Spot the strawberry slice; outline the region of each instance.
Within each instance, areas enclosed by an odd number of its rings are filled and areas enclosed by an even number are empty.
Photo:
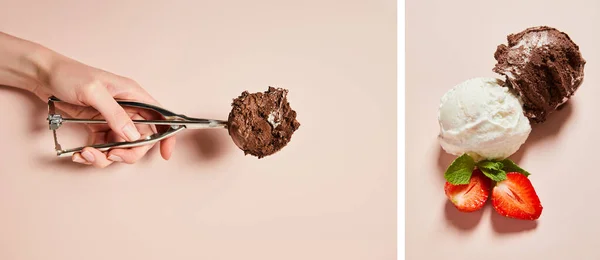
[[[543,208],[537,195],[529,179],[521,173],[511,172],[507,174],[507,179],[496,184],[492,192],[492,200],[493,206],[498,213],[507,217],[526,220],[534,220],[540,217]]]
[[[454,185],[448,182],[445,183],[445,194],[458,210],[462,212],[472,212],[481,209],[484,205],[489,196],[489,194],[491,183],[490,179],[484,176],[481,171],[477,169],[473,171],[469,184],[458,185]]]

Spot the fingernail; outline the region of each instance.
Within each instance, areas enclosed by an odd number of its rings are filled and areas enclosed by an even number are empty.
[[[114,162],[121,162],[124,160],[120,157],[115,155],[112,155],[108,156],[108,159]]]
[[[81,155],[77,154],[75,154],[72,159],[72,161],[78,163],[85,164],[89,163],[86,160],[81,157]]]
[[[135,141],[139,139],[140,138],[140,134],[132,123],[130,123],[125,126],[124,126],[122,130],[123,132],[129,140],[130,141]]]
[[[95,157],[94,156],[91,152],[87,151],[83,151],[81,154],[86,161],[90,163],[95,161]]]

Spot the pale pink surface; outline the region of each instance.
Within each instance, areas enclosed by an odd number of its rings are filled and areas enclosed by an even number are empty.
[[[52,135],[47,129],[45,104],[21,92],[0,87],[0,107],[2,111],[0,171],[0,259],[340,259],[394,259],[396,243],[396,77],[395,3],[390,1],[96,1],[2,1],[0,12],[0,31],[36,41],[91,65],[134,78],[167,108],[190,116],[226,119],[232,99],[244,90],[263,91],[270,85],[290,89],[289,100],[302,125],[288,146],[276,155],[259,160],[244,154],[236,148],[225,130],[187,131],[180,135],[175,153],[170,161],[163,161],[156,149],[138,164],[96,169],[74,165],[54,157]],[[83,140],[65,137],[66,128],[60,138],[73,146]]]
[[[600,34],[597,29],[600,24],[600,1],[570,1],[432,1],[409,0],[407,4],[407,72],[406,99],[407,103],[406,232],[407,259],[491,259],[600,259],[597,236],[600,232],[600,210],[597,206],[597,194],[600,177],[597,173],[598,152],[597,147],[600,142],[596,127],[600,125],[599,110],[600,82],[598,70]],[[584,83],[565,109],[550,116],[546,123],[534,127],[528,140],[518,153],[511,157],[532,173],[531,179],[545,209],[538,222],[530,222],[507,219],[498,215],[489,204],[479,213],[461,214],[448,203],[443,190],[443,172],[453,158],[441,150],[436,138],[438,133],[437,112],[440,97],[455,84],[472,77],[494,77],[492,70],[495,63],[493,55],[497,45],[506,42],[506,35],[537,25],[548,25],[567,32],[578,45],[587,61]]]

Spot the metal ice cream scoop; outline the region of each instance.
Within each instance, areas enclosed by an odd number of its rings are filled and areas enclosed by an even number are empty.
[[[134,107],[154,111],[163,116],[164,120],[132,120],[134,124],[169,125],[170,127],[166,132],[154,134],[143,139],[130,142],[118,142],[85,146],[69,149],[62,149],[57,139],[56,130],[64,123],[102,124],[107,124],[106,120],[96,119],[81,119],[64,117],[56,112],[55,103],[62,101],[55,97],[50,97],[48,101],[48,115],[49,129],[53,131],[53,134],[57,156],[70,156],[75,153],[80,152],[86,147],[90,147],[95,148],[101,151],[106,151],[115,148],[127,148],[147,145],[157,142],[174,135],[185,129],[225,128],[227,128],[227,121],[221,120],[194,118],[172,112],[166,109],[153,105],[139,102],[129,101],[123,101],[117,100],[118,104],[122,106]]]

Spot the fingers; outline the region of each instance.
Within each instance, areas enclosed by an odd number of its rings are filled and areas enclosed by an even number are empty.
[[[161,155],[165,160],[169,160],[172,155],[176,142],[176,140],[175,136],[173,136],[161,141],[160,146],[160,151]]]
[[[108,92],[112,95],[131,100],[143,101],[144,102],[155,105],[160,106],[160,103],[156,100],[137,83],[133,80],[128,78],[108,73],[107,73],[103,79],[108,83]],[[165,160],[169,160],[175,147],[176,140],[175,135],[160,142],[160,149],[161,155]],[[157,119],[162,118],[157,113],[146,110],[139,110],[138,112],[144,119]],[[152,125],[153,134],[157,132],[156,126]]]
[[[143,146],[126,149],[115,149],[111,150],[108,154],[108,159],[115,162],[122,162],[132,164],[136,162],[144,156],[153,146],[151,145],[147,145]]]
[[[96,149],[89,147],[85,147],[81,153],[75,153],[72,157],[73,162],[79,163],[87,165],[91,165],[98,168],[104,168],[113,163],[107,159],[106,154]],[[106,142],[107,138],[106,132],[92,132],[89,137],[88,143],[93,144],[97,144]]]
[[[93,166],[99,168],[104,168],[112,164],[112,161],[108,160],[105,154],[98,150],[90,147],[85,147],[81,153],[77,153],[72,156],[73,162],[80,163]]]
[[[153,144],[125,149],[115,149],[111,150],[108,154],[108,159],[114,162],[124,162],[129,164],[133,164],[143,157],[154,145]],[[143,136],[144,138],[155,133],[151,125],[138,125],[139,131]],[[131,118],[134,119],[145,119],[138,114],[134,114]]]
[[[146,155],[149,150],[154,146],[152,145],[146,145],[144,146],[125,149],[115,149],[111,150],[108,154],[108,160],[115,162],[124,162],[129,164],[133,164]],[[160,151],[161,155],[165,160],[169,160],[172,155],[176,141],[176,137],[170,137],[160,142]]]
[[[172,136],[161,141],[160,144],[160,149],[161,155],[165,160],[169,160],[172,155],[176,142],[176,136]],[[145,110],[141,110],[137,112],[144,118],[149,119],[162,119],[162,117],[156,113]],[[156,133],[159,129],[161,133],[162,132],[166,131],[171,126],[159,126],[157,127],[153,125],[151,125],[153,128],[153,132]]]
[[[75,153],[74,155],[73,153],[72,160],[73,162],[82,164],[91,165],[92,163],[87,161],[85,158],[84,159],[80,153]]]
[[[93,107],[100,112],[107,122],[110,128],[121,137],[129,141],[134,141],[139,139],[141,135],[137,130],[129,116],[123,108],[115,100],[106,88],[101,82],[95,82],[84,88],[78,96],[81,102]]]
[[[143,117],[137,118],[131,117],[127,114],[126,110],[115,101],[115,98],[140,101],[152,104],[161,105],[134,81],[129,79],[108,73],[103,76],[100,81],[92,83],[81,90],[77,96],[80,102],[90,106],[97,110],[107,122],[112,131],[107,132],[109,136],[102,139],[120,139],[128,141],[132,141],[139,140],[141,136],[148,136],[158,131],[154,126],[139,127],[139,129],[133,124],[132,119],[140,119],[161,118],[157,115],[147,115],[138,111]],[[154,145],[148,145],[146,146],[123,149],[114,149],[109,152],[104,154],[96,149],[88,148],[83,152],[73,156],[73,161],[81,163],[93,165],[97,167],[105,167],[109,165],[113,162],[123,162],[131,164],[136,162],[148,152]],[[171,137],[161,141],[160,148],[161,156],[167,161],[172,155],[176,141],[175,137]],[[92,137],[91,139],[97,140],[101,138]],[[117,137],[110,137],[114,135]]]

